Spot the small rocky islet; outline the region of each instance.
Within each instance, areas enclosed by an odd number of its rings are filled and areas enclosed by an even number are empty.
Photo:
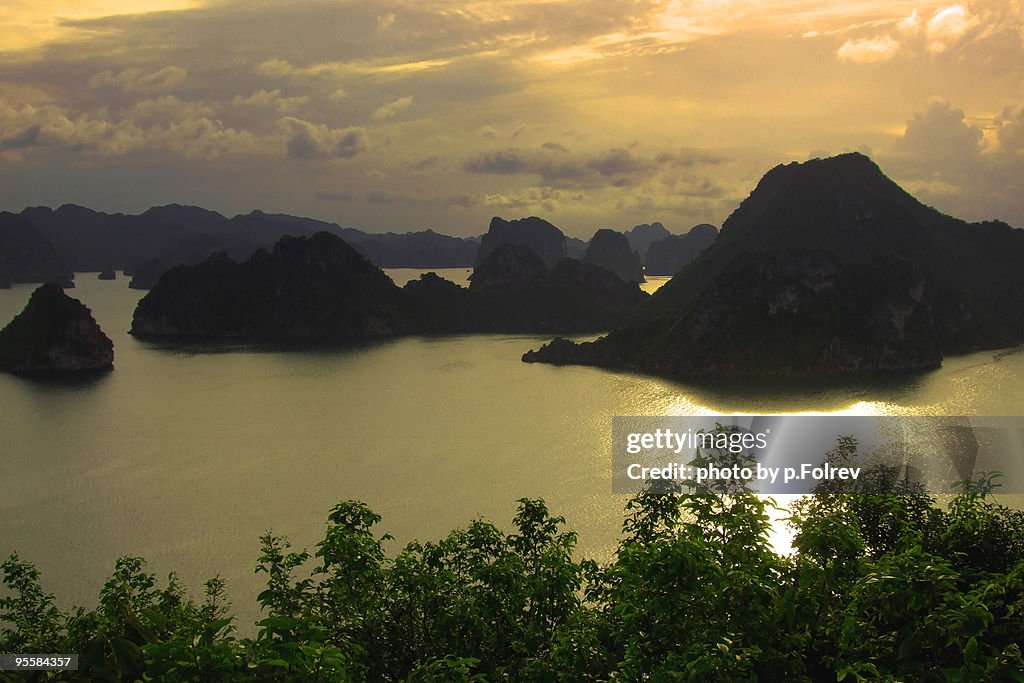
[[[67,295],[58,283],[44,283],[33,292],[24,310],[0,331],[0,370],[18,374],[46,374],[109,370],[113,368],[114,352],[113,343],[101,329],[88,308],[78,300]]]

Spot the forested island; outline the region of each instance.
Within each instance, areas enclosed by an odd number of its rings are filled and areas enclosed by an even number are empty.
[[[866,155],[851,153],[835,157],[779,166],[769,171],[727,220],[715,241],[643,304],[635,322],[593,342],[578,344],[561,339],[524,355],[523,361],[591,365],[685,378],[821,376],[935,368],[943,355],[1019,345],[1024,339],[1024,232],[999,222],[969,224],[925,206],[884,175]]]

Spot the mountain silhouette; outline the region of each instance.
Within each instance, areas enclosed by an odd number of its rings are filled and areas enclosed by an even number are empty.
[[[779,166],[769,171],[723,225],[719,238],[644,304],[644,322],[619,330],[587,346],[561,342],[524,355],[526,361],[594,364],[685,377],[812,375],[935,367],[943,354],[1010,346],[1024,341],[1024,233],[1000,222],[966,223],[922,204],[892,181],[865,155],[854,153]]]

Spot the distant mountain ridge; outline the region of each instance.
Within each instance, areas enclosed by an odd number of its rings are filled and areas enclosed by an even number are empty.
[[[584,260],[592,241],[567,236],[544,219],[533,217],[511,220],[492,218],[492,230],[478,237],[453,237],[429,229],[405,233],[373,233],[316,219],[257,210],[231,217],[197,206],[174,204],[153,207],[139,214],[105,213],[70,203],[54,209],[45,206],[27,207],[18,214],[7,214],[7,222],[16,216],[23,219],[43,238],[30,240],[31,254],[0,238],[0,258],[17,251],[22,262],[61,264],[59,280],[66,286],[73,286],[73,272],[100,272],[121,270],[131,276],[130,287],[147,290],[155,285],[161,274],[176,265],[200,263],[212,254],[222,252],[238,262],[246,259],[259,248],[272,248],[282,236],[309,236],[321,231],[338,234],[379,267],[429,269],[435,268],[472,267],[499,245],[509,240],[526,242],[543,257],[550,269],[564,256]],[[641,263],[650,243],[671,235],[661,223],[641,224],[624,233],[633,251],[641,252]],[[39,282],[55,278],[53,267],[42,268],[48,276],[15,273],[13,280],[0,262],[0,286],[20,281]],[[642,272],[628,275],[627,257],[617,257],[607,264],[629,279],[642,279]]]
[[[73,287],[73,270],[37,228],[28,220],[18,215],[0,211],[0,288],[8,288],[13,284],[53,281],[69,287]]]
[[[813,375],[935,367],[942,354],[1011,346],[1024,342],[1024,232],[997,221],[970,224],[923,205],[892,181],[866,156],[854,153],[780,166],[769,171],[723,225],[721,233],[708,248],[653,295],[640,314],[648,321],[626,327],[590,344],[578,345],[562,340],[523,356],[526,361],[599,365],[681,377]]]
[[[651,245],[656,242],[672,235],[661,222],[655,222],[650,224],[639,224],[624,233],[632,249],[637,252],[641,259],[642,263],[647,264],[648,254],[648,250]]]
[[[718,234],[718,230],[715,226],[708,224],[699,224],[683,235],[668,235],[650,244],[646,253],[646,272],[651,275],[674,275],[691,262],[714,242]]]
[[[222,214],[199,207],[174,204],[152,208],[138,215],[117,213],[109,214],[68,203],[56,209],[29,206],[18,215],[32,225],[48,242],[67,273],[122,270],[134,275],[132,287],[150,289],[163,272],[176,265],[199,263],[215,252],[223,252],[235,260],[245,260],[258,248],[270,248],[283,236],[307,236],[323,231],[340,235],[380,267],[436,268],[472,266],[480,243],[474,239],[445,236],[430,230],[400,234],[392,233],[374,234],[320,220],[281,214],[270,214],[258,210],[228,218]]]

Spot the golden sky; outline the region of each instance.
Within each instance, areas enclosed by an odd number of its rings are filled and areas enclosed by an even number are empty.
[[[1024,12],[1020,0],[969,2],[769,0],[268,0],[6,1],[0,11],[0,208],[17,211],[29,205],[75,202],[105,211],[134,211],[172,202],[197,204],[229,214],[259,209],[317,217],[372,231],[432,229],[453,234],[480,234],[491,216],[543,215],[570,234],[588,238],[597,227],[625,228],[657,220],[678,233],[701,221],[720,224],[774,164],[857,149],[871,154],[887,173],[928,204],[970,220],[997,218],[1024,227]]]

